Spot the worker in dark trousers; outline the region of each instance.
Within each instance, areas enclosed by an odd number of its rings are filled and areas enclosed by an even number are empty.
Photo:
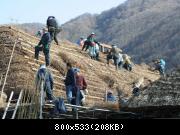
[[[39,58],[39,52],[42,51],[43,51],[43,52],[45,56],[46,67],[47,66],[49,66],[50,62],[50,53],[49,55],[50,51],[50,45],[52,40],[51,39],[50,33],[46,31],[48,30],[45,28],[43,30],[44,32],[42,33],[44,33],[39,43],[35,48],[35,59],[38,60]]]
[[[47,23],[48,33],[49,31],[52,38],[52,40],[54,40],[55,41],[58,46],[59,44],[57,37],[58,33],[60,33],[62,30],[62,28],[59,28],[56,18],[53,16],[49,16],[47,20]]]
[[[40,90],[40,83],[43,83],[40,81],[44,81],[44,87],[43,85],[44,90],[46,93],[47,100],[54,100],[53,91],[53,85],[54,83],[53,78],[51,73],[48,69],[43,63],[42,66],[41,64],[37,72],[35,81],[36,87],[36,88]]]

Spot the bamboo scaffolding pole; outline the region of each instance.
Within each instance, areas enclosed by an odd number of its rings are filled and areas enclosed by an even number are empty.
[[[17,43],[17,40],[16,40],[13,46],[13,48],[10,59],[8,65],[7,70],[4,81],[1,91],[1,95],[0,98],[2,98],[3,93],[5,86],[7,78],[10,68],[10,67],[14,53],[15,48]]]

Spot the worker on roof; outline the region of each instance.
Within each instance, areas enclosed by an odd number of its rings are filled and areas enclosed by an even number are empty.
[[[134,96],[139,96],[140,94],[141,87],[143,86],[144,82],[144,77],[141,78],[137,80],[139,81],[133,83],[133,87],[131,88],[133,88],[132,93]]]
[[[94,47],[96,43],[97,44],[100,45],[98,41],[97,43],[97,39],[96,41],[95,36],[96,36],[94,32],[92,32],[87,38],[87,40],[86,40],[82,49],[83,52],[84,48],[86,52],[89,48],[90,47]]]
[[[120,67],[123,61],[122,56],[121,52],[122,54],[122,50],[117,47],[116,45],[112,45],[112,47],[107,56],[107,62],[109,66],[109,60],[112,59],[114,60],[114,64],[116,68],[117,71],[119,69],[119,65]]]
[[[80,37],[80,38],[77,42],[78,46],[83,47],[84,45],[85,40],[84,37]]]
[[[53,41],[54,39],[57,45],[59,44],[57,37],[58,33],[60,33],[62,30],[62,28],[58,26],[58,23],[55,17],[53,16],[49,16],[47,20],[47,24],[48,32],[50,32],[50,34]]]
[[[160,74],[160,75],[165,76],[165,67],[166,63],[164,59],[157,59],[155,62],[156,66],[155,70],[158,70]]]
[[[67,63],[67,72],[66,77],[64,81],[66,88],[66,93],[67,99],[69,104],[73,104],[72,101],[75,94],[74,95],[75,91],[75,84],[76,82],[75,81],[74,68],[73,68],[71,63]]]
[[[85,95],[88,93],[87,88],[87,84],[85,79],[83,75],[80,74],[80,70],[76,68],[77,69],[74,69],[75,76],[76,82],[76,93],[75,91],[76,95],[76,105],[80,106],[78,105],[84,105],[85,101]]]
[[[43,29],[44,33],[40,41],[36,47],[35,48],[35,59],[38,60],[39,58],[39,52],[42,51],[43,51],[43,52],[45,56],[46,67],[47,66],[49,66],[50,62],[50,50],[51,40],[52,42],[50,34],[47,29],[48,28],[45,28]]]
[[[96,53],[96,44],[100,45],[100,43],[96,41],[95,36],[96,36],[94,32],[92,32],[91,35],[89,35],[86,42],[87,43],[86,46],[87,44],[86,50],[89,49],[89,54],[91,58],[92,59],[96,59],[97,54]]]
[[[107,102],[111,102],[115,103],[117,100],[115,96],[114,95],[113,90],[114,82],[109,82],[108,89],[106,93],[106,95],[105,99]]]
[[[40,66],[37,72],[35,81],[36,87],[36,89],[41,90],[41,83],[44,83],[44,86],[43,86],[45,93],[46,91],[46,96],[48,100],[54,100],[53,93],[53,85],[54,83],[52,75],[48,68],[47,68],[45,64],[44,64],[40,65]]]
[[[131,71],[132,71],[132,63],[129,56],[126,54],[124,54],[123,57],[124,61],[124,65],[123,66],[126,70]]]

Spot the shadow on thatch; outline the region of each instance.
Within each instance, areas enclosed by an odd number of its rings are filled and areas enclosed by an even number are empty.
[[[106,83],[109,85],[114,85],[115,82],[116,84],[115,78],[113,76],[103,75],[98,76]]]
[[[52,59],[51,64],[52,67],[57,70],[64,76],[66,72],[66,66],[64,62],[62,62],[62,63],[54,59]]]
[[[75,60],[73,56],[69,55],[65,54],[67,53],[60,52],[59,55],[59,56],[63,61],[65,63],[71,63],[73,66],[74,67],[80,68],[82,70],[87,71],[87,67],[88,68],[86,64],[84,63],[82,59],[80,59],[77,61]]]

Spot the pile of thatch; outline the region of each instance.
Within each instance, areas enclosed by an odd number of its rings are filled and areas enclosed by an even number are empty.
[[[5,93],[2,93],[2,98],[0,98],[0,108],[5,108],[6,104],[7,96]]]
[[[61,62],[55,59],[52,59],[51,62],[51,66],[55,69],[59,71],[63,76],[66,74],[66,65],[62,60]]]
[[[62,59],[64,63],[70,63],[74,66],[81,69],[82,70],[87,71],[88,69],[88,65],[84,62],[82,62],[86,60],[86,58],[82,59],[79,58],[78,60],[73,57],[72,55],[68,55],[67,53],[61,52],[60,51],[59,55],[61,59]]]
[[[118,102],[114,103],[109,102],[105,102],[103,103],[97,104],[99,103],[94,104],[94,107],[93,108],[103,109],[107,109],[113,111],[120,111],[120,104]]]

